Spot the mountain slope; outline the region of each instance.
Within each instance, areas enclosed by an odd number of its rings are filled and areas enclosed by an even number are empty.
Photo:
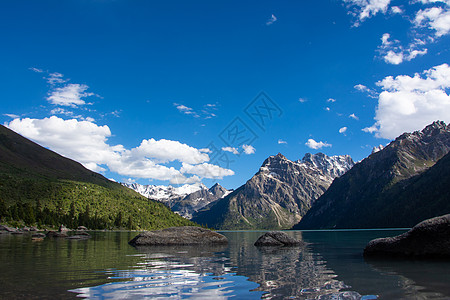
[[[68,225],[83,222],[93,228],[117,227],[142,228],[159,228],[177,225],[187,225],[192,223],[173,213],[162,204],[146,199],[135,192],[107,179],[101,175],[88,170],[78,163],[40,146],[5,127],[0,125],[0,219],[10,221],[24,220],[28,223],[42,222],[51,225],[56,225],[60,222],[64,222]]]
[[[192,220],[200,224],[219,229],[282,229],[289,228],[298,222],[311,206],[311,205],[329,186],[338,173],[343,173],[354,165],[350,156],[330,157],[320,153],[315,155],[307,154],[303,160],[295,162],[289,160],[281,154],[267,158],[259,170],[249,181],[229,195],[206,207],[195,215]]]
[[[449,189],[444,187],[450,185],[447,168],[449,159],[446,155],[450,150],[450,127],[443,122],[435,122],[421,131],[403,134],[383,149],[372,154],[361,162],[355,165],[351,170],[341,177],[335,180],[326,193],[320,197],[301,221],[294,229],[347,228],[410,227],[424,219],[448,213],[450,198],[444,198]],[[438,161],[443,158],[442,162]]]

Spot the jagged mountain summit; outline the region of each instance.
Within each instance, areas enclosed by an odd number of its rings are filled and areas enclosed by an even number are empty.
[[[334,179],[348,170],[355,164],[348,155],[330,157],[321,153],[313,155],[308,153],[302,160],[293,162],[280,153],[266,159],[256,174],[242,186],[229,195],[207,206],[194,215],[193,220],[198,223],[217,229],[284,229],[289,228],[296,224],[309,209],[315,200],[324,193]]]
[[[127,183],[122,183],[123,185],[132,189],[144,196],[150,199],[158,201],[163,203],[177,213],[186,218],[191,219],[193,214],[202,208],[211,203],[227,195],[231,192],[226,189],[217,183],[209,189],[202,183],[190,185],[186,184],[182,186],[178,187],[158,185],[143,185],[136,183],[129,184]]]
[[[449,170],[450,132],[450,127],[440,120],[429,125],[421,131],[416,131],[412,133],[404,133],[381,150],[373,153],[361,162],[357,164],[347,173],[333,182],[329,189],[314,204],[298,225],[293,229],[352,228],[409,227],[423,220],[450,212],[450,203],[448,199],[450,180]]]

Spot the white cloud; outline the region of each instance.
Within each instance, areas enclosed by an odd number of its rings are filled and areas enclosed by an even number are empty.
[[[392,6],[391,9],[391,13],[396,14],[402,14],[403,12],[403,11],[400,7],[396,6]]]
[[[349,118],[351,118],[355,120],[359,120],[359,117],[358,117],[353,113],[349,115]]]
[[[323,108],[327,111],[330,111],[330,108],[328,107]]]
[[[281,140],[283,139],[279,139],[278,142],[278,144],[288,144],[287,141]]]
[[[377,98],[377,92],[369,88],[364,85],[360,84],[358,84],[354,86],[355,89],[363,93],[365,93],[371,98]]]
[[[59,84],[61,84],[67,82],[67,80],[63,79],[64,75],[60,73],[56,72],[52,73],[50,73],[49,72],[48,77],[46,77],[48,83],[52,85]]]
[[[130,155],[134,157],[144,157],[152,159],[152,161],[159,163],[165,163],[175,161],[185,162],[187,163],[196,164],[209,161],[209,156],[205,153],[200,152],[198,149],[176,141],[163,139],[157,140],[152,138],[147,140],[144,139],[139,146],[130,150]]]
[[[317,142],[313,139],[308,139],[308,141],[304,144],[307,146],[312,149],[320,149],[324,147],[332,147],[332,145],[321,141]]]
[[[339,129],[339,133],[341,133],[342,134],[346,132],[348,128],[347,127],[343,127]]]
[[[208,148],[203,148],[199,149],[200,152],[207,153],[213,153],[211,152],[213,151]]]
[[[180,175],[175,176],[170,179],[170,184],[180,185],[183,184],[193,184],[201,182],[201,179],[197,176],[196,175],[189,177],[185,177],[185,176],[180,174]]]
[[[343,0],[349,7],[354,8],[351,12],[353,15],[357,16],[360,21],[364,21],[367,18],[374,16],[378,13],[386,13],[390,4],[390,0]],[[359,22],[354,25],[358,26]]]
[[[229,176],[234,175],[234,172],[231,170],[223,168],[219,166],[207,163],[204,163],[196,165],[192,165],[187,163],[183,163],[180,172],[183,173],[193,174],[204,178],[215,179],[221,179],[225,176]]]
[[[239,155],[239,151],[234,147],[222,147],[222,151],[230,152],[237,155],[238,153]]]
[[[196,117],[198,117],[198,114],[190,107],[188,107],[184,105],[176,103],[173,103],[173,104],[177,109],[180,112],[188,115],[192,115]]]
[[[413,77],[406,75],[402,75],[395,77],[389,76],[377,83],[383,90],[379,97],[375,117],[376,123],[368,128],[363,128],[364,131],[372,133],[381,138],[392,139],[403,133],[421,129],[432,122],[436,120],[450,121],[450,97],[446,91],[450,86],[450,67],[446,64],[442,64],[425,71],[421,74],[416,73]]]
[[[57,114],[69,116],[73,116],[73,112],[65,110],[64,108],[58,107],[53,109],[49,112],[53,115]]]
[[[332,98],[330,98],[326,100],[328,101],[326,102],[332,103],[336,102],[336,100]]]
[[[267,26],[269,26],[273,24],[273,23],[277,21],[277,18],[273,13],[266,23]]]
[[[29,70],[30,70],[37,73],[42,73],[45,72],[41,69],[33,67],[30,67]]]
[[[389,50],[383,58],[384,58],[385,62],[392,64],[397,65],[403,62],[403,53],[395,53],[394,51],[390,50]]]
[[[299,98],[298,101],[301,103],[303,103],[307,101],[307,100],[303,98]]]
[[[203,108],[197,111],[190,107],[177,103],[173,103],[173,104],[179,112],[184,113],[182,114],[190,115],[196,118],[210,119],[217,116],[215,112],[216,110],[217,112],[217,104],[207,104],[203,105]]]
[[[81,98],[83,98],[95,95],[92,93],[87,93],[88,86],[83,84],[67,84],[67,85],[53,89],[47,99],[49,102],[55,105],[68,106],[75,107],[79,105],[83,105],[87,103]]]
[[[353,87],[359,91],[364,92],[370,91],[369,90],[366,86],[361,84],[358,84]]]
[[[381,39],[382,43],[378,50],[381,54],[385,62],[391,64],[398,65],[405,61],[410,61],[420,55],[425,55],[428,50],[423,46],[426,44],[423,40],[415,39],[405,50],[398,40],[390,41],[390,33],[384,33]]]
[[[428,8],[424,10],[419,10],[415,17],[414,24],[419,27],[427,27],[435,32],[436,37],[440,37],[446,35],[450,32],[450,10],[449,8],[450,4],[446,2],[446,8],[438,7],[434,7]]]
[[[74,119],[66,120],[53,116],[45,119],[16,119],[4,125],[18,133],[60,154],[80,162],[86,167],[94,171],[104,171],[106,167],[111,171],[127,177],[152,179],[183,183],[197,182],[198,178],[194,177],[186,178],[177,168],[165,166],[165,163],[176,161],[195,167],[199,164],[209,161],[209,157],[205,152],[206,148],[200,150],[177,141],[166,140],[144,139],[139,146],[129,150],[120,145],[108,145],[108,138],[112,135],[108,125],[99,126],[89,121],[81,121]],[[224,176],[229,176],[233,171],[219,168]],[[215,170],[213,165],[207,164],[208,168]]]
[[[253,154],[257,151],[256,150],[253,146],[244,144],[243,146],[242,144],[242,147],[244,151],[244,153],[248,155]]]
[[[3,114],[3,115],[14,119],[20,117],[18,115],[12,114],[8,114],[7,113]]]

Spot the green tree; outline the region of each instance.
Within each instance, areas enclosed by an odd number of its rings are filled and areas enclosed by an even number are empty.
[[[123,226],[123,218],[122,213],[120,210],[119,213],[118,213],[116,218],[115,221],[114,225],[119,228]]]

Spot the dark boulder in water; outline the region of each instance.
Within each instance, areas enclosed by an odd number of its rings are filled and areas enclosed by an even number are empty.
[[[256,246],[295,246],[304,244],[301,240],[297,240],[289,236],[285,233],[280,231],[272,231],[266,233],[260,237],[258,239],[254,244]]]
[[[450,214],[449,214],[433,218],[423,221],[415,226],[407,232],[398,236],[385,238],[381,238],[370,241],[364,250],[364,256],[379,255],[394,255],[407,256],[430,257],[450,257]]]
[[[78,240],[83,239],[87,239],[91,238],[91,235],[89,233],[85,232],[78,232],[74,235],[66,237],[68,238],[66,239],[74,239]]]
[[[186,245],[217,244],[227,244],[228,242],[227,238],[221,234],[207,229],[191,226],[186,226],[182,227],[173,227],[161,230],[144,232],[138,235],[128,243],[134,246],[175,245]]]
[[[47,237],[54,238],[66,238],[68,236],[65,232],[49,231],[46,235]]]

